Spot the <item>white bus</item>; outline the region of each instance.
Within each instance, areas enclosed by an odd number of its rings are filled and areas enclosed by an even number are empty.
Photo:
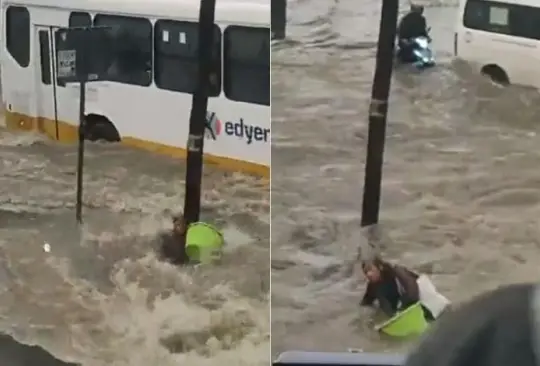
[[[514,84],[540,88],[540,70],[538,66],[540,61],[540,2],[536,0],[513,0],[497,1],[475,0],[461,0],[454,42],[454,52],[457,57],[468,62],[479,72],[489,77],[494,81],[503,85]]]
[[[72,142],[77,140],[79,97],[79,84],[63,84],[57,80],[55,56],[56,32],[59,27],[111,26],[117,38],[114,64],[117,72],[111,80],[88,83],[86,112],[90,139],[114,141],[177,157],[185,157],[192,98],[198,76],[197,48],[199,0],[2,0],[2,26],[1,78],[6,127],[39,132],[59,141]],[[270,159],[270,0],[217,0],[215,18],[216,28],[215,61],[208,109],[212,116],[212,132],[208,133],[205,145],[205,162],[227,169],[268,176]]]

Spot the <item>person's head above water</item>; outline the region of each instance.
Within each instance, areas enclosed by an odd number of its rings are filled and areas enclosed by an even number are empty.
[[[377,256],[369,260],[362,260],[362,269],[365,276],[367,280],[371,283],[376,283],[381,281],[386,273],[391,269],[391,265],[383,260],[378,256]]]
[[[174,215],[172,219],[173,225],[173,230],[175,234],[177,234],[182,235],[186,233],[186,226],[185,219],[182,213],[177,213],[179,214]]]
[[[423,14],[424,10],[424,6],[423,5],[411,4],[410,7],[410,11],[413,12],[421,14]]]

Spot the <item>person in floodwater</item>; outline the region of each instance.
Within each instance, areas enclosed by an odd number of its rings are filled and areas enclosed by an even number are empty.
[[[408,355],[404,366],[540,366],[540,286],[533,284],[514,284],[501,287],[481,295],[451,311],[439,320],[427,332],[420,343]]]
[[[189,260],[185,249],[186,245],[186,238],[187,226],[183,214],[175,214],[172,219],[173,229],[169,232],[163,233],[160,238],[161,244],[161,254],[164,259],[169,261],[174,264],[186,264]]]
[[[362,262],[362,270],[368,282],[366,290],[360,304],[363,306],[374,306],[376,301],[379,307],[387,316],[392,317],[398,312],[404,310],[420,301],[420,291],[417,280],[420,276],[408,269],[402,266],[391,264],[376,256],[373,260]],[[422,305],[425,317],[429,321],[434,320],[434,316],[429,309]]]

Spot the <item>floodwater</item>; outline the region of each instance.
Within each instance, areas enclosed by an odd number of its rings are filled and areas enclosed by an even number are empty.
[[[236,174],[226,174],[207,167],[204,177],[203,218],[223,228],[228,246],[222,264],[211,268],[204,267],[180,269],[158,261],[155,254],[155,237],[162,230],[170,228],[170,215],[183,207],[185,163],[113,145],[94,143],[88,145],[85,171],[84,226],[80,231],[75,224],[75,191],[76,147],[58,144],[31,134],[15,133],[0,129],[0,301],[0,331],[12,335],[21,342],[41,345],[58,358],[91,366],[120,365],[267,365],[270,351],[269,325],[269,188],[263,180]],[[48,254],[43,248],[46,242],[52,247]]]
[[[384,171],[382,204],[377,249],[386,258],[430,275],[442,292],[455,303],[503,283],[538,280],[538,264],[540,260],[540,191],[540,130],[537,92],[518,88],[501,89],[474,74],[467,66],[453,60],[453,28],[456,19],[457,1],[424,3],[439,66],[420,74],[405,69],[396,70],[393,78]],[[296,0],[289,3],[289,40],[273,46],[272,251],[272,354],[289,349],[343,351],[352,348],[374,351],[407,349],[407,344],[382,339],[372,328],[374,318],[372,309],[362,309],[358,306],[365,284],[354,261],[360,247],[367,251],[367,235],[360,227],[364,161],[367,135],[367,108],[369,104],[381,1],[367,0]]]

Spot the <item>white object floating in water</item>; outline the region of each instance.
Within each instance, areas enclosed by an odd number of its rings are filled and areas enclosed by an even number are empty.
[[[45,243],[43,246],[43,250],[47,253],[49,253],[51,251],[51,247],[49,243]]]

